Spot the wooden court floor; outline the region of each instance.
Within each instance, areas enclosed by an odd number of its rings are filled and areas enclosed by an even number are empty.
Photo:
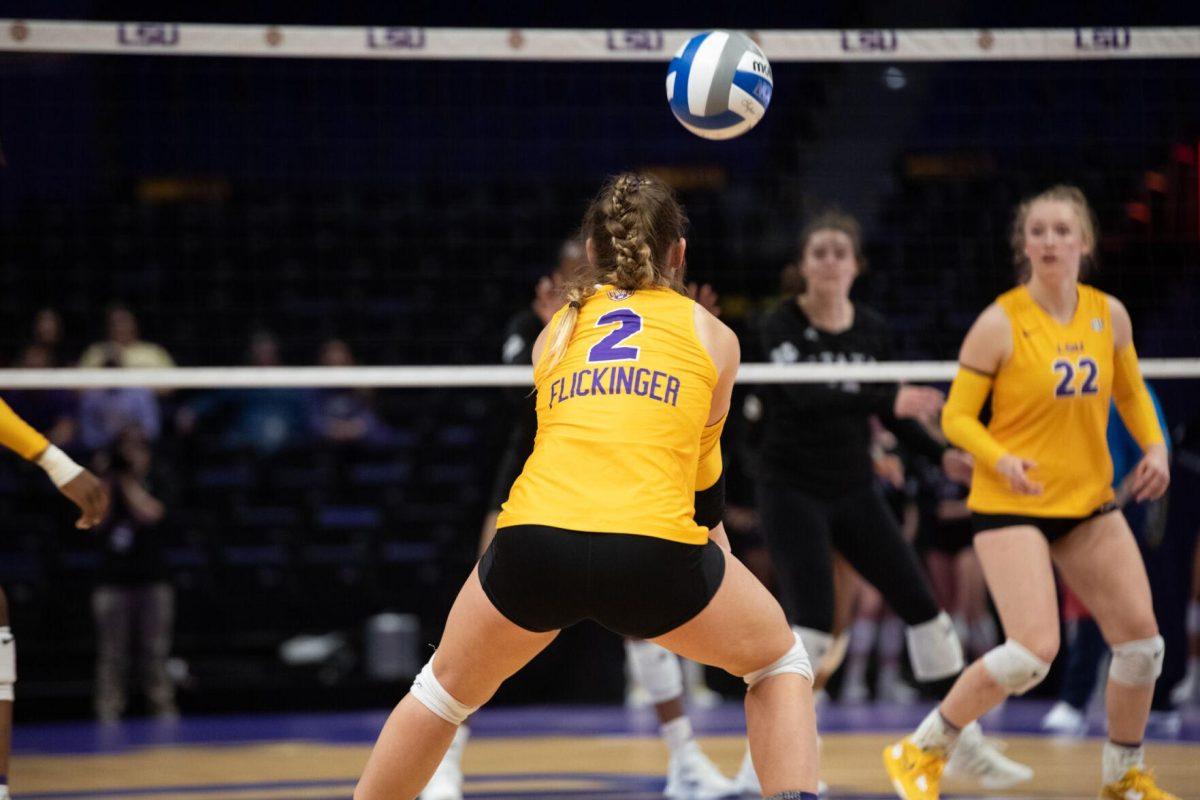
[[[76,752],[30,752],[38,748],[19,746],[10,770],[14,797],[44,800],[91,798],[110,800],[191,800],[217,798],[256,800],[292,798],[348,798],[370,748],[370,735],[359,741],[315,741],[311,737],[291,738],[284,730],[278,740],[262,740],[256,734],[239,741],[221,742],[219,735],[201,737],[204,742],[171,741],[114,747],[74,748]],[[501,733],[482,731],[472,737],[464,760],[467,798],[660,798],[667,750],[651,731],[581,735],[538,732],[526,734],[511,730]],[[1009,754],[1036,769],[1032,783],[1002,792],[982,790],[967,783],[947,781],[943,787],[948,798],[1094,798],[1098,788],[1101,738],[1067,741],[1028,735],[1004,735]],[[881,764],[880,751],[897,735],[871,731],[824,733],[821,776],[831,785],[830,798],[892,798]],[[1148,759],[1164,786],[1191,800],[1200,800],[1200,742],[1155,742],[1148,744]],[[701,736],[702,747],[727,774],[735,773],[746,745],[739,734]],[[342,732],[328,739],[357,738]],[[361,730],[378,729],[373,720]]]

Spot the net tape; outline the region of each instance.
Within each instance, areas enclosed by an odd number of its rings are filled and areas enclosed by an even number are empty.
[[[0,19],[0,51],[164,55],[437,60],[598,61],[665,61],[678,46],[700,31],[676,29],[455,28],[400,26],[339,26],[241,25],[158,22],[111,22]],[[1200,58],[1200,27],[1118,27],[1034,28],[1030,29],[920,29],[762,30],[747,31],[772,62],[1069,60],[1127,58]]]

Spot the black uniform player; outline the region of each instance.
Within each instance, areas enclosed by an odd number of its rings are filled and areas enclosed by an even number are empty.
[[[872,463],[870,417],[875,416],[912,452],[931,458],[956,480],[970,481],[971,458],[934,440],[916,420],[936,418],[944,398],[940,392],[924,387],[842,381],[828,384],[812,383],[765,386],[765,428],[758,499],[762,525],[772,556],[780,599],[815,665],[821,664],[834,646],[834,553],[838,553],[872,586],[907,625],[908,653],[916,679],[928,682],[955,676],[964,667],[961,647],[948,614],[939,609],[912,547],[906,541],[876,482]],[[889,360],[893,349],[888,325],[878,313],[850,300],[850,289],[863,266],[860,229],[853,217],[829,211],[806,226],[801,236],[799,272],[802,288],[761,320],[762,348],[775,363],[861,363]],[[961,758],[950,767],[999,787],[1029,778],[1030,770],[1005,758],[974,728],[964,732]]]

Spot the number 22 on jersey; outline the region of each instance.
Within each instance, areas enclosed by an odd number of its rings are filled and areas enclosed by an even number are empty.
[[[1058,374],[1059,379],[1054,392],[1056,398],[1069,398],[1077,395],[1082,396],[1096,395],[1099,391],[1097,381],[1099,374],[1099,367],[1094,359],[1084,356],[1073,362],[1064,358],[1060,358],[1053,363],[1053,370]],[[1083,374],[1083,380],[1078,389],[1074,386],[1076,374]]]

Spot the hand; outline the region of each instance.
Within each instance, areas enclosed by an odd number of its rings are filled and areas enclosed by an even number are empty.
[[[533,303],[533,309],[541,321],[543,325],[548,324],[553,315],[563,304],[563,300],[553,279],[548,276],[542,276],[535,286],[535,297]]]
[[[1130,490],[1133,497],[1137,502],[1160,499],[1166,491],[1170,482],[1169,465],[1165,445],[1155,445],[1150,447],[1134,469],[1131,478]]]
[[[967,452],[953,448],[948,448],[942,455],[941,465],[944,473],[953,481],[965,486],[970,484],[972,477],[974,461],[972,456]]]
[[[1036,462],[1010,454],[1001,457],[996,463],[996,471],[1007,478],[1011,489],[1020,494],[1036,495],[1041,494],[1044,486],[1030,479],[1028,472],[1036,467]]]
[[[945,398],[942,392],[930,387],[905,385],[900,387],[897,393],[893,410],[896,418],[916,418],[933,419],[939,414],[944,403]]]
[[[686,289],[688,297],[695,301],[705,309],[715,316],[720,317],[721,309],[718,304],[719,300],[719,296],[709,283],[699,286],[693,282],[686,285]]]
[[[89,529],[100,523],[107,514],[110,500],[108,488],[91,472],[85,469],[77,476],[59,488],[60,492],[80,508],[82,514],[75,524],[75,528],[83,530]]]

